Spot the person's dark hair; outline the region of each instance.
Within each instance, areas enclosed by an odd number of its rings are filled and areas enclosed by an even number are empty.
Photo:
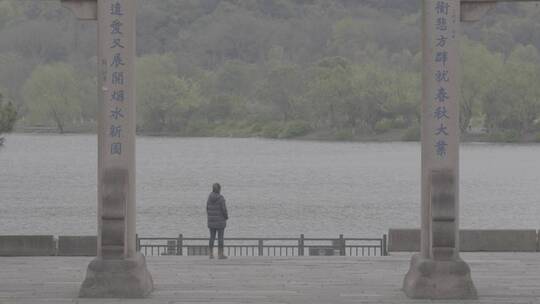
[[[220,194],[218,193],[220,193],[221,187],[219,183],[214,183],[212,187],[212,192]]]

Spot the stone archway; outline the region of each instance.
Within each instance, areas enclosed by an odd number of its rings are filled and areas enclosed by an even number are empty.
[[[476,291],[470,276],[470,268],[459,256],[459,98],[459,58],[458,49],[460,21],[476,21],[499,2],[538,1],[534,0],[422,0],[423,6],[422,28],[423,32],[422,167],[421,252],[413,257],[410,269],[404,280],[404,291],[409,297],[438,299],[443,298],[476,298]],[[87,277],[81,289],[81,297],[144,297],[152,291],[152,280],[142,256],[135,249],[135,150],[135,88],[134,84],[135,0],[61,0],[63,4],[72,10],[80,20],[98,20],[99,105],[98,136],[98,256],[89,266]]]

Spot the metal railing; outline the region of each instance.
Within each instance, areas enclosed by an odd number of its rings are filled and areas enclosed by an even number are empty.
[[[298,238],[225,238],[224,250],[226,255],[231,256],[329,256],[333,255],[344,256],[387,256],[387,238],[386,234],[379,238],[344,238],[342,234],[337,238],[305,238],[303,234]],[[177,237],[139,237],[137,234],[137,249],[146,256],[172,255],[189,256],[208,255],[208,238],[187,238],[181,234]]]

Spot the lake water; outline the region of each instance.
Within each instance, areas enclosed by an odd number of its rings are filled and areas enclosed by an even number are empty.
[[[335,237],[340,234],[350,237],[378,237],[392,227],[418,227],[420,208],[420,147],[418,143],[346,143],[299,141],[280,141],[259,139],[139,137],[137,141],[137,232],[143,236],[175,236],[181,232],[186,236],[203,236],[207,235],[205,205],[212,182],[221,182],[230,215],[226,235],[243,237],[256,236],[296,236],[303,233],[308,237]],[[6,137],[6,145],[0,149],[0,234],[36,234],[75,235],[96,234],[96,135],[31,135],[11,134]],[[461,228],[540,228],[539,188],[540,184],[540,145],[463,144],[461,150]]]

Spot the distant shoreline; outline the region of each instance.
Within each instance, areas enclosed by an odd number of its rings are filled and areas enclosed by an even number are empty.
[[[195,135],[185,135],[167,132],[156,133],[148,132],[138,132],[136,136],[151,137],[176,138],[258,138],[276,140],[289,140],[310,141],[333,142],[357,142],[374,143],[397,142],[419,142],[419,140],[403,140],[406,130],[392,130],[382,133],[369,135],[365,134],[352,136],[349,138],[336,138],[335,134],[328,132],[311,132],[305,135],[301,136],[283,138],[277,137],[269,137],[252,134],[253,135],[245,134],[241,135],[237,134],[232,134],[228,136],[222,134],[220,135],[213,134],[207,135],[193,134]],[[523,135],[519,138],[514,137],[508,138],[494,138],[489,136],[489,134],[466,134],[461,136],[460,141],[464,143],[489,143],[512,144],[533,144],[540,143],[540,140],[536,134],[528,133]],[[58,135],[94,135],[97,133],[90,131],[67,131],[62,134],[50,129],[45,130],[33,131],[16,130],[10,134]],[[4,137],[9,134],[3,134]]]

